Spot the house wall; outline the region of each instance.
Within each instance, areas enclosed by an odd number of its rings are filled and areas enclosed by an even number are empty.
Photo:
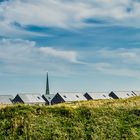
[[[87,93],[84,94],[84,95],[87,100],[93,100],[91,96]]]
[[[49,105],[49,102],[43,94],[42,97],[45,101],[46,103],[44,104]]]
[[[119,99],[119,97],[113,92],[112,92],[108,95],[114,99]]]
[[[65,102],[61,96],[57,93],[53,99],[52,99],[51,103],[52,105],[55,104],[61,103]]]
[[[24,103],[20,97],[19,96],[18,94],[13,100],[13,103]]]

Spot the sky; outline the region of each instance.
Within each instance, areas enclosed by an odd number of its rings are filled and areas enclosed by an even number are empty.
[[[61,0],[0,0],[0,94],[34,93],[45,93],[45,88],[46,72],[49,72],[50,87],[51,93],[61,92],[59,91],[68,92],[90,92],[101,91],[124,90],[140,90],[140,9],[140,0]]]

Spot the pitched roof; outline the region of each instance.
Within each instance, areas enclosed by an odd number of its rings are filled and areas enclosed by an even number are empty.
[[[114,91],[112,92],[116,94],[118,98],[127,98],[131,97],[136,96],[132,91]]]
[[[54,97],[56,94],[49,94],[45,95],[47,94],[42,95],[46,98],[48,102],[51,102]]]
[[[11,95],[0,95],[0,104],[12,104],[12,102],[13,96]]]
[[[87,100],[83,95],[82,93],[58,93],[64,100],[66,102],[79,101],[83,101]]]
[[[88,92],[90,93],[85,93],[87,94],[93,99],[111,99],[113,98],[109,97],[109,93],[107,92]]]
[[[29,103],[45,103],[45,102],[41,95],[39,94],[18,94],[18,95],[22,100],[23,102],[28,104]]]

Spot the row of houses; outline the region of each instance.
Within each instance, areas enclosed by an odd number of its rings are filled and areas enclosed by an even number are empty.
[[[132,97],[136,96],[140,96],[140,91],[113,91],[111,92],[87,92],[83,94],[84,93],[76,93],[78,92],[70,93],[65,93],[47,94],[42,94],[44,95],[38,94],[18,94],[14,97],[11,95],[0,95],[0,104],[13,104],[17,103],[30,104],[42,104],[51,105],[65,102],[69,103],[71,102],[82,101],[91,100],[108,99],[120,99]]]

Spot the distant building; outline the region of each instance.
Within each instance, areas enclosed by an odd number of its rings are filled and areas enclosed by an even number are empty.
[[[114,99],[120,99],[123,98],[121,99],[126,98],[137,96],[136,94],[131,91],[113,91],[108,95]]]
[[[49,95],[44,94],[46,95],[42,95],[42,97],[45,101],[47,105],[52,105],[52,101],[54,97],[56,94],[47,94]]]
[[[66,102],[68,103],[78,101],[86,101],[87,99],[82,95],[84,94],[78,93],[57,93],[54,97],[51,102],[53,103],[51,104],[54,104]]]
[[[0,95],[0,104],[12,104],[13,96],[11,95]]]
[[[112,97],[110,97],[108,92],[88,92],[90,93],[85,93],[84,96],[85,96],[87,100],[92,100],[105,99],[112,99]]]
[[[31,104],[45,104],[45,101],[40,94],[17,94],[15,98],[13,100],[14,103],[18,103]]]
[[[140,91],[132,91],[134,95],[135,93],[135,96],[140,96]]]

